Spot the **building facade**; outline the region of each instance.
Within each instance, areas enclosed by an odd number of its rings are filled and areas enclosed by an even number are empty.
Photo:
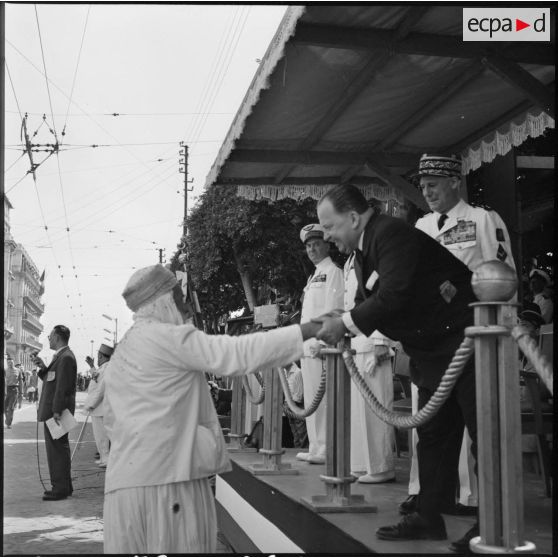
[[[42,350],[42,345],[38,339],[43,330],[40,319],[44,311],[44,306],[41,301],[41,297],[44,292],[44,277],[40,276],[38,269],[22,245],[16,243],[11,235],[9,223],[9,209],[13,208],[5,197],[5,230],[4,263],[4,331],[5,354],[9,355],[14,358],[15,363],[21,363],[26,371],[32,367],[31,355]]]

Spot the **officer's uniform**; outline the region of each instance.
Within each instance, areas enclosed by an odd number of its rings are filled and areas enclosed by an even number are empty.
[[[505,224],[497,212],[483,207],[472,206],[461,199],[454,207],[445,213],[443,225],[439,228],[441,213],[432,212],[417,220],[415,226],[436,240],[473,271],[483,262],[497,259],[515,269],[509,234]],[[460,504],[467,506],[478,506],[478,486],[474,468],[474,460],[470,452],[471,440],[466,429],[459,458]],[[416,451],[413,451],[409,487],[409,494],[419,494],[418,466]],[[418,388],[412,384],[412,413],[418,412]],[[416,430],[413,430],[413,444],[415,448],[418,440]]]
[[[438,224],[441,214],[436,212],[429,213],[416,222],[416,227],[438,241],[455,256],[472,270],[485,261],[497,259],[516,269],[511,249],[510,238],[505,224],[499,215],[494,211],[470,205],[461,199],[457,205],[446,213],[447,217],[441,229],[438,229]]]
[[[304,293],[301,316],[301,324],[332,310],[343,308],[344,281],[342,271],[328,256],[318,263],[314,272],[309,278]],[[319,386],[324,362],[322,358],[313,358],[311,348],[319,344],[315,338],[304,341],[304,356],[301,360],[301,366],[303,381],[304,400],[306,406],[311,404]],[[326,435],[327,431],[326,416],[326,403],[325,395],[316,411],[306,418],[306,424],[309,442],[309,457],[325,458],[326,452]]]

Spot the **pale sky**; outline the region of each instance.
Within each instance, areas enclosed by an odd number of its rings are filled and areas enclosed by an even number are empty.
[[[42,342],[45,347],[40,356],[50,357],[46,335],[59,322],[71,328],[70,344],[78,360],[78,370],[85,370],[84,357],[108,338],[114,323],[102,317],[103,313],[118,319],[119,339],[133,320],[120,294],[134,269],[157,263],[161,247],[169,261],[181,236],[183,209],[183,175],[178,173],[179,143],[182,139],[190,146],[189,175],[194,180],[188,206],[193,206],[234,116],[285,11],[285,6],[185,5],[88,5],[6,4],[5,165],[5,190],[14,208],[10,214],[12,234],[25,248],[41,272],[46,269]],[[22,151],[21,127],[24,114],[28,112],[27,127],[32,143],[43,145],[56,141],[49,128],[56,131],[61,146],[59,154],[51,155],[36,171],[36,186],[29,171],[30,161]],[[41,162],[48,153],[33,153],[35,163]]]

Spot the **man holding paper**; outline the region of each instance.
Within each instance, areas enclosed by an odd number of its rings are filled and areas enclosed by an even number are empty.
[[[52,361],[48,367],[39,357],[35,357],[34,362],[39,368],[38,376],[44,382],[38,408],[38,422],[45,421],[44,432],[47,457],[52,490],[44,492],[43,500],[59,500],[67,498],[73,491],[71,480],[71,455],[67,432],[58,438],[54,438],[46,422],[53,418],[56,425],[60,425],[62,414],[66,409],[73,415],[75,408],[75,400],[77,373],[77,368],[75,356],[68,346],[70,331],[65,325],[56,325],[48,336],[50,348],[55,351]]]

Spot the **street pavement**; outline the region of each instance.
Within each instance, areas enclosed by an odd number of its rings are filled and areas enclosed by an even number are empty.
[[[3,555],[101,555],[103,551],[103,497],[105,470],[100,468],[94,463],[96,450],[90,419],[87,423],[82,441],[77,447],[72,463],[73,497],[59,501],[42,501],[43,489],[40,478],[47,489],[51,489],[44,443],[43,424],[39,425],[37,444],[36,405],[24,402],[21,409],[16,409],[11,430],[4,427],[4,442]],[[81,411],[86,394],[78,391],[76,399],[76,418],[80,425],[70,433],[70,447],[73,452],[85,418]],[[220,535],[216,552],[226,554],[232,552]]]

